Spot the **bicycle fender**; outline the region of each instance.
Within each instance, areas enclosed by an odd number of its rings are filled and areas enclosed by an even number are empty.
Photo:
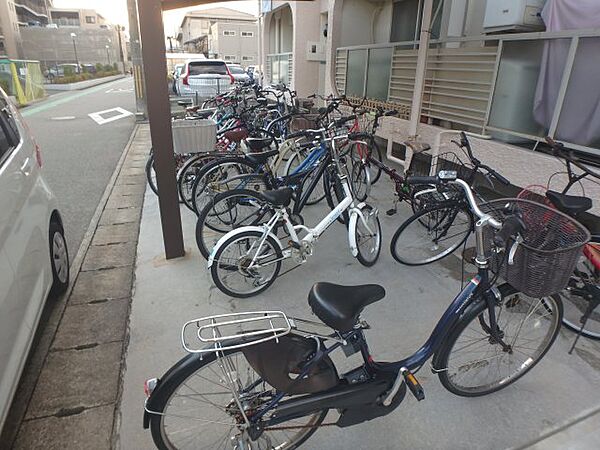
[[[221,237],[213,249],[208,259],[208,263],[207,267],[210,268],[214,260],[214,256],[217,252],[228,239],[241,233],[249,231],[256,231],[262,233],[264,232],[264,228],[260,226],[244,226],[230,231]],[[277,243],[280,249],[283,250],[283,247],[279,239],[274,234],[270,232],[269,234]]]
[[[356,230],[357,222],[360,218],[359,213],[355,212],[356,213],[351,214],[349,222],[348,231],[349,248],[353,257],[357,257],[358,253],[358,249],[356,239]],[[366,203],[362,202],[355,208],[360,211],[366,206]]]

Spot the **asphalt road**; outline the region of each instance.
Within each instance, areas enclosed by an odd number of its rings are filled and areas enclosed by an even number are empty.
[[[22,113],[42,151],[43,169],[44,176],[57,198],[64,223],[67,241],[71,258],[76,254],[96,208],[128,140],[135,122],[135,101],[132,78],[123,79],[79,91],[55,94],[42,103],[23,109]],[[125,117],[101,124],[88,115],[114,108],[122,108],[121,114],[131,113]],[[114,117],[119,112],[106,112],[98,120]]]

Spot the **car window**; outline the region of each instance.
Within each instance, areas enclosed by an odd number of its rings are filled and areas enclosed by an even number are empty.
[[[188,65],[189,75],[228,75],[226,64],[222,62],[217,62],[203,61],[201,62],[192,62]]]
[[[234,74],[242,74],[246,73],[243,68],[234,66],[230,66],[229,68],[231,73]]]
[[[0,95],[0,165],[19,140],[18,130],[7,104],[4,99]]]

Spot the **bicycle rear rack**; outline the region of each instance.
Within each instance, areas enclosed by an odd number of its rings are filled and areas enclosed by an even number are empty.
[[[237,349],[273,340],[277,340],[291,331],[294,326],[293,321],[280,311],[256,311],[225,314],[209,316],[192,320],[185,323],[181,332],[181,339],[184,349],[190,353],[209,353]],[[198,339],[201,343],[214,345],[197,349],[187,344],[191,337]]]

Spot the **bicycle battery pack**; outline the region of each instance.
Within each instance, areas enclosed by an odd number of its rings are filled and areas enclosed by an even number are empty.
[[[335,387],[340,381],[335,366],[327,354],[309,369],[308,376],[302,379],[296,379],[309,362],[317,351],[317,344],[315,340],[292,334],[288,334],[280,338],[244,348],[243,352],[248,362],[264,381],[279,391],[285,392],[289,394],[303,394],[321,392]]]

